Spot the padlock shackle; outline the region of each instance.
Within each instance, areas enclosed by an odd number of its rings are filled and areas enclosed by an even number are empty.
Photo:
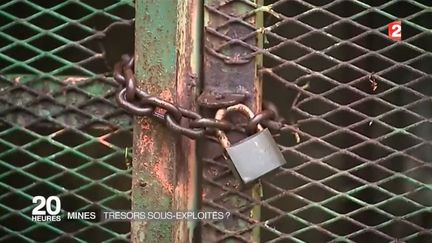
[[[217,129],[216,132],[216,136],[224,149],[225,149],[231,146],[231,144],[225,132],[219,129]],[[218,120],[223,120],[226,115],[227,111],[226,109],[220,109],[216,112],[215,119]]]
[[[220,109],[216,112],[215,119],[218,120],[223,120],[228,113],[233,112],[240,112],[245,115],[250,119],[252,119],[255,115],[253,111],[247,106],[243,104],[238,104],[229,107],[225,109]],[[216,136],[221,144],[225,149],[231,146],[231,144],[226,134],[226,133],[221,130],[218,129],[216,132]],[[258,131],[264,131],[263,127],[259,124],[257,124],[257,127]]]
[[[226,107],[226,112],[221,115],[223,115],[221,119],[224,119],[225,115],[231,112],[239,112],[243,114],[249,118],[250,119],[254,118],[255,116],[254,112],[247,106],[243,104],[239,104],[231,106],[227,108]],[[264,130],[261,124],[257,124],[257,127],[258,131],[262,131]]]

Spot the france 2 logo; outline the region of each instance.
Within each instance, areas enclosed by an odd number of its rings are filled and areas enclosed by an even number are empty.
[[[388,34],[389,38],[395,40],[400,41],[402,38],[402,28],[401,21],[394,21],[388,25]]]

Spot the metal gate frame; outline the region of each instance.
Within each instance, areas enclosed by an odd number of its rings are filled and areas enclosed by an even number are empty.
[[[407,135],[406,131],[400,132],[400,127],[391,124],[389,117],[387,113],[370,115],[366,112],[349,107],[354,101],[333,100],[327,97],[321,97],[323,93],[330,96],[332,88],[325,91],[307,91],[308,83],[303,81],[299,73],[318,74],[318,79],[323,80],[321,76],[324,71],[313,65],[314,60],[325,60],[329,63],[339,63],[332,71],[339,68],[356,73],[353,77],[349,77],[347,83],[360,86],[361,75],[368,75],[367,86],[351,88],[344,84],[336,74],[326,73],[332,85],[339,85],[345,90],[361,97],[374,92],[378,88],[390,83],[391,77],[380,77],[387,80],[377,83],[372,73],[376,67],[370,67],[366,58],[357,58],[346,60],[335,55],[335,60],[329,60],[319,52],[331,48],[313,44],[315,35],[322,36],[324,27],[335,27],[340,23],[350,25],[363,30],[365,33],[358,33],[363,40],[356,40],[355,47],[371,54],[366,57],[372,62],[379,60],[385,62],[377,74],[379,76],[386,72],[397,71],[399,64],[390,56],[385,57],[380,50],[368,48],[368,38],[384,38],[385,26],[374,26],[373,18],[395,20],[398,13],[389,14],[382,9],[391,9],[395,3],[408,5],[413,9],[417,9],[419,14],[410,14],[406,24],[410,48],[420,51],[427,37],[417,41],[411,32],[426,31],[424,25],[415,23],[414,18],[425,13],[427,4],[425,1],[403,1],[379,2],[367,1],[326,1],[318,2],[313,0],[299,1],[291,1],[293,8],[298,7],[306,12],[292,10],[286,17],[272,9],[279,7],[288,1],[279,0],[265,7],[261,1],[236,0],[228,1],[207,0],[202,7],[204,37],[202,39],[203,46],[202,75],[191,74],[195,80],[203,80],[203,87],[199,87],[205,91],[210,88],[229,86],[231,82],[238,84],[232,79],[241,78],[245,87],[254,87],[254,90],[246,88],[253,98],[246,102],[257,111],[260,107],[261,99],[261,75],[274,79],[308,98],[298,101],[299,97],[294,98],[296,106],[290,108],[306,120],[314,117],[320,119],[334,131],[322,136],[300,131],[293,133],[309,142],[280,147],[288,154],[300,160],[307,159],[307,163],[293,166],[283,170],[277,176],[292,174],[301,185],[297,188],[289,190],[275,186],[271,180],[264,180],[264,184],[269,188],[278,192],[277,196],[262,201],[257,200],[262,192],[259,185],[252,191],[235,191],[236,184],[228,174],[226,169],[213,157],[209,156],[202,161],[202,168],[198,166],[195,155],[189,160],[191,167],[204,170],[202,183],[207,185],[202,193],[203,197],[203,208],[225,210],[234,209],[234,217],[231,221],[217,222],[204,222],[200,234],[196,234],[194,239],[221,242],[230,240],[252,242],[259,241],[259,230],[264,228],[271,234],[277,235],[270,242],[282,240],[303,241],[297,237],[305,239],[308,232],[330,236],[338,240],[352,241],[351,238],[366,237],[370,235],[387,239],[391,237],[373,225],[369,225],[358,218],[345,217],[353,225],[361,225],[361,229],[347,236],[336,234],[327,229],[332,220],[318,224],[307,216],[299,217],[303,210],[301,207],[289,213],[269,205],[285,196],[298,199],[302,203],[306,203],[309,213],[315,210],[333,215],[336,221],[344,218],[337,211],[319,203],[330,203],[336,201],[338,197],[331,197],[321,202],[309,198],[315,187],[338,195],[347,194],[347,199],[362,205],[357,214],[369,208],[390,217],[391,213],[379,208],[376,203],[356,195],[369,190],[374,190],[380,193],[388,192],[370,178],[363,178],[361,174],[371,166],[392,175],[385,179],[379,179],[381,183],[399,179],[412,180],[413,178],[380,164],[373,164],[374,158],[366,156],[361,148],[369,143],[359,144],[357,152],[347,151],[345,155],[351,155],[363,164],[346,171],[331,164],[320,164],[319,159],[304,152],[313,144],[339,151],[349,150],[335,141],[328,141],[328,136],[346,135],[340,124],[323,119],[324,113],[353,112],[370,120],[369,126],[376,124],[383,126],[381,119],[387,116],[383,125],[397,130],[385,137],[381,135],[375,144],[384,150],[396,151],[397,147],[414,146],[411,150],[418,148],[425,142],[428,147],[426,139],[409,135],[414,144],[397,145],[396,139]],[[275,31],[281,26],[290,22],[290,17],[304,25],[294,39],[276,35]],[[353,188],[344,194],[326,183],[332,179],[339,179],[344,176],[349,179],[365,185],[358,188]],[[305,51],[304,56],[277,57],[271,52],[284,46],[283,42],[288,42],[293,49]],[[295,236],[275,230],[271,225],[284,217],[293,221]],[[334,112],[326,111],[322,114],[312,108],[302,108],[315,99],[321,100],[329,106],[336,106]],[[396,101],[378,97],[377,103],[390,106],[399,113],[406,111],[410,116],[412,111],[397,106],[412,106],[407,104],[400,104]],[[262,58],[272,56],[282,63],[276,68],[272,67],[257,71],[262,65]],[[260,220],[259,207],[275,210],[278,216],[264,221]],[[304,170],[308,167],[321,169],[335,175],[322,178],[312,173],[307,174]],[[344,15],[343,6],[354,6],[353,14],[361,23],[356,22]],[[390,191],[391,198],[378,205],[390,204],[405,198],[409,191],[402,195],[395,195]],[[402,221],[418,229],[418,235],[409,236],[413,239],[428,231],[420,226],[403,219]],[[193,35],[199,38],[182,39],[177,36],[178,44],[190,43],[200,39],[196,28]],[[278,19],[267,28],[260,21],[264,15]],[[253,60],[247,65],[230,66],[240,58],[249,58]],[[283,67],[294,74],[288,78],[284,78],[277,74]],[[357,131],[347,131],[355,138],[369,139],[367,135]],[[417,62],[408,67],[424,73],[430,73]],[[270,41],[281,42],[268,49],[263,49],[264,41]],[[195,196],[194,201],[198,202],[201,194],[196,186],[192,191]],[[344,37],[334,37],[336,41],[356,39],[355,35]],[[312,16],[325,19],[331,23],[315,23]],[[426,186],[421,179],[416,178],[417,190],[421,190],[421,186]],[[408,91],[421,97],[417,87]],[[179,29],[188,20],[178,19]],[[199,181],[200,173],[193,173],[194,181]],[[416,60],[424,59],[429,60],[426,54],[421,54]],[[177,53],[178,63],[182,62],[183,57]],[[361,98],[357,103],[365,103],[366,98]],[[358,63],[357,67],[350,67],[352,62]],[[296,225],[307,225],[299,229],[295,229]],[[410,157],[418,162],[425,161],[414,157]],[[412,215],[419,214],[424,211],[415,211]],[[327,42],[333,42],[332,38],[327,38]],[[177,93],[180,99],[183,93]],[[173,169],[174,174],[181,173]],[[220,200],[224,196],[227,202]],[[197,10],[194,6],[188,6],[192,9]],[[200,86],[196,81],[194,87]],[[386,92],[386,90],[379,90],[376,92]],[[231,65],[223,65],[229,61]],[[186,11],[177,16],[183,16]],[[256,37],[256,42],[250,40]],[[332,69],[327,66],[324,70]],[[173,159],[176,164],[180,161]],[[422,204],[415,201],[417,206]],[[391,60],[394,64],[387,64]],[[417,114],[420,118],[424,114]],[[203,144],[204,151],[207,145]],[[242,48],[249,49],[245,52]],[[210,197],[215,194],[220,196]],[[298,195],[302,191],[308,191]],[[244,31],[245,27],[250,29]]]
[[[185,108],[198,109],[196,99],[202,90],[228,92],[240,85],[244,92],[250,93],[245,103],[258,112],[261,108],[261,81],[256,75],[255,68],[261,64],[259,59],[243,66],[225,66],[225,62],[216,56],[204,55],[203,50],[211,53],[210,46],[219,44],[215,41],[202,36],[205,22],[206,28],[220,24],[217,20],[205,19],[203,4],[201,0],[185,1],[158,1],[142,0],[136,2],[136,59],[135,70],[141,88],[170,101],[174,102]],[[132,210],[198,210],[202,193],[212,193],[211,191],[201,192],[201,175],[203,167],[195,152],[197,148],[197,142],[174,134],[161,125],[146,118],[136,118],[134,129],[134,148],[132,194]],[[185,222],[149,222],[132,222],[132,240],[138,242],[148,241],[177,242],[200,242],[203,235],[207,235],[205,226],[201,229],[197,221]],[[252,197],[259,198],[260,184],[248,193]],[[242,6],[233,6],[232,10],[242,14]],[[259,219],[259,210],[256,208],[251,211]],[[201,147],[209,146],[207,142],[199,141]],[[177,29],[167,23],[177,22]],[[250,239],[259,237],[257,230]],[[241,53],[233,51],[228,54],[234,56]],[[208,202],[203,202],[204,209],[209,206]],[[210,76],[201,75],[201,69]],[[236,180],[232,177],[230,181],[234,185]],[[209,46],[201,46],[206,42]],[[221,170],[215,173],[225,173]]]
[[[207,141],[194,141],[173,134],[162,125],[145,118],[136,118],[134,130],[134,150],[132,188],[132,210],[226,210],[232,213],[231,219],[220,221],[163,221],[133,222],[131,237],[134,242],[254,242],[262,240],[272,242],[306,242],[315,240],[342,241],[382,240],[431,241],[432,234],[431,171],[431,103],[432,25],[430,21],[432,3],[428,0],[267,0],[219,0],[136,0],[136,73],[142,89],[187,108],[198,110],[196,101],[201,92],[235,90],[239,88],[250,93],[246,103],[256,111],[260,109],[263,77],[296,92],[289,110],[300,118],[281,132],[292,135],[291,141],[277,138],[288,161],[287,166],[251,189],[241,190],[222,159],[220,145]],[[69,240],[126,241],[130,235],[128,228],[115,227],[109,222],[31,222],[32,197],[40,194],[57,195],[64,201],[63,210],[113,210],[129,201],[130,116],[114,106],[115,85],[110,78],[108,65],[103,63],[107,53],[97,47],[107,27],[116,22],[129,23],[133,15],[132,0],[81,1],[11,0],[0,3],[0,55],[0,224],[0,240],[50,241]],[[405,39],[397,44],[388,40],[386,24],[399,18],[404,19]],[[210,117],[213,111],[202,109]],[[288,26],[291,33],[280,31]],[[319,126],[326,128],[319,131],[312,129]],[[345,33],[346,25],[353,29]],[[288,183],[277,181],[289,178]],[[117,47],[126,46],[115,41]],[[278,51],[285,48],[290,52]]]

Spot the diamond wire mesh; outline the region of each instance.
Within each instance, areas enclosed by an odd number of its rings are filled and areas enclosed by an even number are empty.
[[[254,229],[260,229],[260,242],[428,242],[432,240],[432,203],[431,173],[432,91],[432,63],[431,2],[426,0],[404,1],[364,0],[360,1],[340,0],[314,0],[300,1],[294,0],[266,1],[262,7],[246,0],[213,1],[205,6],[210,18],[226,20],[219,26],[206,28],[206,36],[226,41],[223,45],[213,48],[218,52],[226,54],[231,50],[240,55],[235,58],[247,58],[262,54],[265,66],[258,71],[264,82],[264,99],[275,103],[284,118],[297,128],[295,131],[287,129],[275,137],[288,163],[271,177],[262,180],[263,192],[262,200],[253,199],[247,191],[242,191],[230,184],[231,176],[228,168],[221,161],[220,151],[211,153],[204,160],[203,202],[205,208],[232,210],[236,225],[231,222],[209,221],[204,224],[205,236],[215,242],[250,242],[249,233]],[[392,41],[387,36],[387,24],[397,19],[402,19],[403,42]],[[264,29],[258,29],[249,21],[264,12]],[[249,44],[248,40],[255,39],[261,32],[264,36],[264,49]],[[261,218],[258,222],[249,214],[251,207],[261,206]],[[247,35],[237,36],[233,29],[239,27],[251,29]],[[231,12],[232,5],[244,10],[241,15]],[[220,167],[224,173],[210,173]],[[296,134],[301,138],[297,142]]]
[[[78,1],[44,1],[40,0],[26,1],[15,0],[11,1],[0,1],[0,195],[0,241],[17,242],[60,242],[128,241],[130,230],[129,224],[86,220],[66,221],[47,223],[35,223],[31,221],[32,197],[38,195],[47,196],[58,195],[62,202],[62,211],[97,211],[107,209],[130,209],[130,171],[127,164],[130,159],[132,138],[131,129],[131,117],[117,108],[113,97],[116,87],[113,81],[104,77],[109,68],[103,57],[98,33],[115,21],[132,19],[134,15],[133,2],[128,0]]]

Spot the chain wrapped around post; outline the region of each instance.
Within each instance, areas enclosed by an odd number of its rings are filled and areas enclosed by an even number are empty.
[[[120,107],[132,114],[138,116],[144,116],[151,117],[165,124],[170,129],[175,132],[193,139],[198,139],[207,136],[214,137],[216,129],[226,132],[234,130],[250,134],[255,133],[256,125],[259,123],[273,131],[277,132],[288,125],[275,120],[277,112],[269,109],[263,111],[257,114],[245,124],[234,124],[225,120],[218,120],[211,118],[204,118],[199,113],[179,107],[172,103],[151,95],[138,88],[133,69],[134,65],[134,59],[128,55],[123,55],[122,60],[114,66],[114,79],[122,86],[116,96],[116,100]]]

